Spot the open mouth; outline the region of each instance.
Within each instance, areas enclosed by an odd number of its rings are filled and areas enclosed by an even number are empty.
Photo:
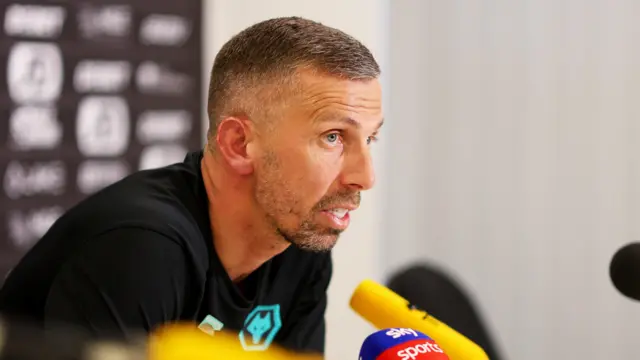
[[[332,228],[340,230],[345,230],[348,226],[350,222],[350,209],[344,208],[333,208],[322,211],[322,215],[323,213],[327,222],[328,220],[327,226],[328,225]]]
[[[345,217],[348,214],[349,210],[347,209],[339,208],[335,208],[337,209],[332,209],[327,212],[329,212],[337,217],[341,219]]]

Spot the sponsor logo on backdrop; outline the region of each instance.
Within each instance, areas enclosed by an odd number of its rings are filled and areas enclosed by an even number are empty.
[[[193,85],[193,81],[188,75],[174,71],[167,66],[151,61],[146,61],[140,64],[136,72],[136,85],[139,91],[145,94],[176,95],[183,95],[192,90]]]
[[[180,145],[152,145],[144,148],[141,153],[139,167],[140,170],[144,170],[156,168],[176,163],[183,161],[187,153],[187,149]]]
[[[66,15],[65,9],[59,6],[28,5],[26,4],[11,4],[6,9],[4,19],[4,30],[7,35],[38,38],[55,38],[59,36],[62,30]]]
[[[96,192],[114,183],[128,175],[129,171],[128,165],[124,162],[119,160],[88,160],[80,164],[77,175],[77,186],[81,193],[88,195]]]
[[[60,195],[64,192],[66,184],[66,170],[64,162],[58,160],[46,162],[37,162],[28,164],[17,161],[11,161],[6,168],[3,181],[4,189],[7,196],[11,199],[16,199],[38,195]]]
[[[174,142],[184,140],[189,134],[191,130],[192,120],[191,114],[187,111],[181,110],[155,110],[142,113],[139,117],[137,124],[137,137],[140,142],[144,144],[148,144],[154,142]]]
[[[51,102],[57,100],[61,93],[63,80],[63,65],[61,53],[59,47],[55,44],[50,43],[18,42],[11,47],[7,65],[7,74],[9,95],[15,103],[34,103]]]
[[[122,39],[127,37],[131,33],[132,21],[132,8],[127,5],[103,5],[86,4],[78,10],[78,29],[81,36],[86,39],[107,38],[117,38]]]
[[[34,245],[49,229],[53,224],[63,213],[63,208],[59,206],[53,206],[36,209],[31,209],[26,211],[14,210],[8,212],[7,217],[8,232],[9,238],[14,246],[19,250],[25,251]]]
[[[132,70],[130,62],[124,61],[89,60],[81,60],[75,68],[73,81],[75,90],[79,92],[93,92],[110,93],[122,91],[128,87],[130,83]]]
[[[184,44],[190,36],[192,29],[191,21],[183,17],[175,15],[156,14],[152,14],[143,19],[140,26],[140,43],[147,45],[171,46],[178,47]]]
[[[126,102],[122,97],[108,96],[89,96],[82,99],[78,108],[76,123],[76,137],[79,150],[83,155],[88,157],[97,156],[120,156],[125,152],[129,144],[130,139],[130,125],[129,110]]]
[[[58,121],[56,109],[52,107],[38,106],[22,106],[14,109],[9,119],[10,148],[23,151],[30,150],[45,150],[54,148],[60,144],[62,139],[62,124]]]

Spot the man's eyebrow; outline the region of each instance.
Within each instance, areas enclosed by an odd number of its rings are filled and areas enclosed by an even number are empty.
[[[362,127],[361,123],[350,117],[340,116],[324,116],[326,117],[322,117],[317,120],[319,122],[341,122],[359,129]],[[376,125],[375,132],[377,132],[381,128],[384,123],[384,119],[385,118],[381,119],[377,126]]]

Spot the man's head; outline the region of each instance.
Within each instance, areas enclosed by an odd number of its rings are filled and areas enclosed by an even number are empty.
[[[249,212],[273,231],[290,243],[307,250],[324,251],[331,249],[349,221],[348,211],[359,206],[361,191],[371,188],[374,182],[370,146],[382,124],[380,73],[379,67],[369,50],[354,38],[338,30],[301,18],[280,18],[265,21],[247,28],[224,45],[216,57],[211,75],[208,105],[210,124],[208,136],[208,151],[213,152],[239,181],[237,187],[246,193],[251,208]]]

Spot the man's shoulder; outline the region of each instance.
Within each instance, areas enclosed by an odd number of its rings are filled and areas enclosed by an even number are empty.
[[[210,231],[207,224],[208,220],[206,205],[199,198],[199,175],[193,167],[181,164],[137,172],[87,198],[66,212],[53,226],[45,237],[50,234],[57,238],[63,237],[69,231],[86,239],[90,239],[103,233],[121,229],[140,229],[155,232],[179,244],[197,257],[202,257],[201,262],[207,262],[208,258],[196,254],[207,254],[206,243],[206,231]]]
[[[151,225],[160,225],[193,220],[193,214],[199,213],[203,204],[198,200],[199,183],[200,179],[192,167],[185,164],[175,164],[166,167],[136,172],[98,192],[86,198],[64,215],[75,218],[93,219],[97,222],[119,222],[123,220],[132,220],[147,222]]]

